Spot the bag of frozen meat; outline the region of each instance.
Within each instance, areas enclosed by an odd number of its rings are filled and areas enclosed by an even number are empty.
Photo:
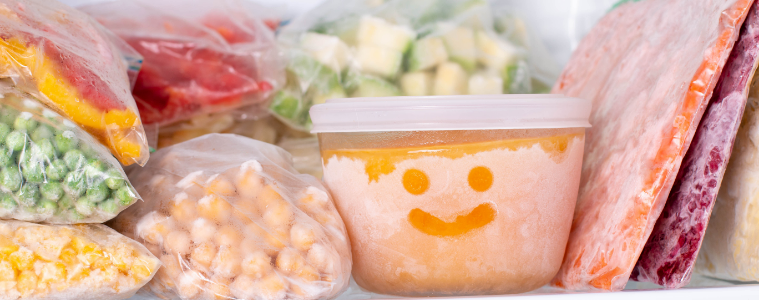
[[[165,298],[200,299],[327,299],[335,296],[347,287],[352,261],[346,229],[327,191],[318,180],[309,175],[300,175],[293,169],[289,154],[276,146],[231,134],[210,134],[157,151],[145,167],[130,172],[130,178],[146,201],[138,203],[118,216],[112,223],[112,227],[144,244],[163,264],[156,277],[144,290],[145,294]]]
[[[312,126],[308,114],[310,107],[331,98],[364,97],[526,93],[532,92],[530,72],[525,49],[518,41],[505,38],[494,29],[490,7],[487,1],[451,0],[429,0],[349,1],[332,0],[297,18],[281,29],[278,39],[286,49],[288,61],[286,86],[274,96],[269,108],[274,114],[295,128],[308,129]]]
[[[0,84],[0,219],[13,219],[25,221],[63,224],[84,223],[102,223],[112,218],[137,200],[137,193],[127,180],[120,164],[106,148],[72,122],[40,104],[32,95],[21,92],[10,86]]]
[[[128,72],[129,63],[118,50],[125,45],[116,46],[117,38],[85,14],[56,1],[32,0],[2,0],[0,4],[0,26],[2,33],[0,40],[0,78],[10,78],[22,90],[33,95],[42,103],[68,118],[90,133],[101,143],[107,146],[120,162],[126,165],[135,163],[144,164],[149,156],[148,145],[136,105],[132,96]]]
[[[172,0],[168,1],[122,0],[79,7],[124,40],[144,57],[143,63],[133,93],[143,121],[147,124],[165,124],[188,119],[199,114],[219,112],[250,104],[263,103],[273,91],[281,86],[284,80],[284,65],[275,43],[274,34],[270,26],[276,25],[276,21],[260,17],[267,9],[242,0],[206,1],[195,0],[189,1]]]
[[[0,299],[43,299],[47,300],[64,299],[96,300],[107,299],[126,299],[135,294],[137,290],[150,281],[160,266],[160,261],[155,257],[142,245],[101,224],[57,225],[45,225],[16,221],[0,221]]]

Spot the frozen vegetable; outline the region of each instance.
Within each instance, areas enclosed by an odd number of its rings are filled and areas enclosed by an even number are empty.
[[[218,112],[265,101],[273,90],[281,86],[284,80],[284,65],[275,44],[273,32],[258,15],[264,14],[265,8],[237,0],[215,1],[133,1],[123,0],[80,7],[123,39],[145,58],[133,92],[143,120],[146,124],[165,124],[187,119],[200,114]]]
[[[105,222],[136,201],[138,196],[128,181],[121,167],[108,150],[72,122],[39,104],[31,95],[20,92],[12,87],[0,85],[1,100],[0,105],[0,219],[13,219],[27,221],[53,223],[98,223]]]
[[[0,299],[83,299],[127,299],[154,277],[161,262],[142,245],[121,235],[103,224],[58,225],[44,225],[15,221],[0,221]]]
[[[147,166],[130,172],[130,178],[146,200],[120,214],[111,226],[141,242],[162,260],[163,266],[144,292],[161,298],[202,299],[324,299],[334,297],[347,286],[351,268],[351,257],[346,230],[325,188],[314,177],[299,174],[292,168],[289,155],[278,147],[236,135],[211,134],[156,151]]]
[[[584,39],[554,87],[554,93],[592,100],[593,104],[585,152],[582,181],[571,234],[561,270],[551,283],[555,286],[575,290],[593,289],[608,290],[621,290],[625,285],[668,197],[683,158],[706,107],[743,22],[753,1],[737,0],[716,2],[706,1],[678,0],[628,2],[609,12]]]
[[[357,1],[351,5],[345,5],[342,0],[327,1],[313,11],[295,19],[281,30],[279,40],[285,47],[288,59],[287,85],[276,93],[270,105],[270,111],[292,127],[306,130],[312,126],[307,112],[311,106],[332,98],[483,94],[532,93],[530,72],[526,58],[526,48],[496,31],[492,22],[486,21],[492,19],[487,1],[450,0],[417,1],[412,4],[403,0],[391,0],[374,7],[367,1]]]
[[[127,68],[129,63],[123,59],[115,43],[119,43],[116,38],[85,14],[56,1],[23,0],[19,1],[3,1],[0,5],[0,26],[4,29],[0,42],[0,78],[10,78],[22,90],[33,95],[42,103],[73,121],[109,148],[122,164],[128,165],[133,163],[144,164],[149,156],[148,148],[137,107],[131,94]]]
[[[679,288],[688,284],[709,220],[730,156],[746,103],[750,85],[759,61],[759,17],[757,10],[759,3],[754,3],[743,26],[740,36],[726,64],[709,104],[681,166],[668,200],[654,228],[631,276],[632,280],[653,282],[671,288]]]

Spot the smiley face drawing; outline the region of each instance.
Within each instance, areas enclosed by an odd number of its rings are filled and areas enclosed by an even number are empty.
[[[584,141],[583,135],[567,135],[542,139],[410,147],[406,148],[341,150],[323,153],[324,179],[334,198],[336,206],[346,225],[351,243],[353,262],[353,277],[360,286],[373,292],[406,296],[500,294],[526,291],[547,284],[560,267],[569,233],[580,180]]]
[[[435,236],[456,236],[461,235],[491,223],[495,218],[497,211],[492,203],[482,203],[465,215],[458,215],[453,222],[446,222],[419,208],[412,209],[408,216],[408,220],[416,229],[427,234]],[[403,185],[406,191],[413,195],[420,195],[427,191],[429,187],[429,179],[425,173],[417,169],[408,169],[403,176]],[[493,183],[493,173],[486,167],[482,166],[478,166],[470,170],[468,177],[469,186],[475,191],[480,192],[484,192],[490,189]]]

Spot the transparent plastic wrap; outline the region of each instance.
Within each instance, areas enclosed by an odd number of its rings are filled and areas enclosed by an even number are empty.
[[[128,165],[134,163],[143,164],[147,161],[149,154],[147,142],[137,108],[131,93],[128,68],[136,62],[124,59],[118,49],[127,45],[118,45],[118,39],[85,14],[55,1],[31,0],[10,1],[5,0],[0,3],[0,27],[3,33],[0,39],[0,78],[11,78],[20,89],[33,95],[44,104],[65,116],[93,135],[98,141],[107,146],[122,164]]]
[[[286,49],[288,61],[286,86],[274,96],[269,110],[289,125],[302,130],[312,127],[308,112],[311,106],[332,98],[362,97],[527,93],[534,92],[525,48],[495,32],[489,2],[464,0],[376,1],[363,0],[349,2],[333,0],[323,3],[315,9],[295,19],[281,29],[278,38]]]
[[[698,255],[715,201],[728,164],[747,100],[750,84],[756,80],[755,74],[759,60],[759,3],[755,1],[743,25],[740,36],[725,66],[715,90],[681,166],[666,204],[640,256],[631,277],[634,281],[651,282],[670,288],[679,288],[688,285]]]
[[[712,1],[675,0],[626,2],[609,12],[583,40],[553,89],[554,93],[592,100],[593,104],[590,120],[593,127],[588,130],[580,190],[569,240],[561,269],[552,282],[554,286],[572,290],[621,290],[626,284],[666,202],[685,154],[688,148],[753,1],[748,0]]]
[[[0,299],[49,300],[82,299],[80,300],[123,299],[131,297],[155,275],[161,263],[144,246],[123,236],[107,226],[100,224],[60,225],[43,225],[17,221],[0,221]]]
[[[284,62],[276,45],[273,32],[270,26],[276,26],[278,21],[257,17],[265,14],[265,8],[240,0],[208,1],[172,1],[123,0],[85,6],[78,8],[92,16],[138,51],[145,58],[133,91],[143,122],[147,124],[165,124],[188,119],[199,114],[219,112],[266,101],[272,92],[284,84]]]
[[[108,150],[72,122],[40,104],[32,96],[5,85],[0,84],[0,170],[0,218],[37,222],[65,224],[80,223],[102,223],[114,217],[138,199],[137,193],[127,180],[121,166]]]
[[[117,230],[145,244],[150,251],[159,256],[163,264],[156,277],[144,290],[144,294],[170,299],[326,299],[334,297],[347,287],[352,263],[346,229],[326,190],[319,181],[309,175],[300,175],[292,168],[289,155],[278,147],[236,135],[210,134],[157,151],[146,167],[132,171],[129,177],[148,201],[142,202],[123,212],[110,224]]]

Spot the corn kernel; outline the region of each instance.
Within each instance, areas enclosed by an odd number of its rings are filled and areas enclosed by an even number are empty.
[[[66,268],[64,264],[59,262],[54,263],[44,263],[39,273],[39,282],[44,283],[55,283],[64,281],[66,278]]]
[[[77,252],[81,252],[83,251],[86,244],[87,244],[85,240],[83,238],[75,236],[76,237],[73,237],[70,244],[73,249]]]
[[[79,281],[89,276],[90,272],[90,269],[86,266],[82,264],[76,264],[78,265],[70,266],[67,270],[68,272],[69,282],[74,282]]]
[[[59,259],[64,263],[68,265],[74,264],[74,263],[78,262],[77,253],[73,248],[67,247],[62,250],[60,256],[59,254]]]
[[[9,255],[15,252],[19,249],[19,246],[12,242],[9,238],[2,236],[0,236],[0,254]]]
[[[19,271],[30,270],[32,267],[35,260],[33,253],[31,250],[24,248],[20,248],[19,250],[13,253],[8,257],[15,270]]]
[[[269,274],[272,270],[271,261],[271,257],[262,251],[256,251],[245,256],[241,264],[243,274],[245,274],[255,279],[261,278]]]
[[[130,273],[132,274],[132,278],[138,282],[142,281],[150,276],[153,270],[150,265],[150,263],[139,261],[135,261],[130,267]]]
[[[17,282],[17,289],[25,296],[31,294],[37,287],[38,283],[38,279],[34,272],[30,270],[25,270],[20,273]]]

